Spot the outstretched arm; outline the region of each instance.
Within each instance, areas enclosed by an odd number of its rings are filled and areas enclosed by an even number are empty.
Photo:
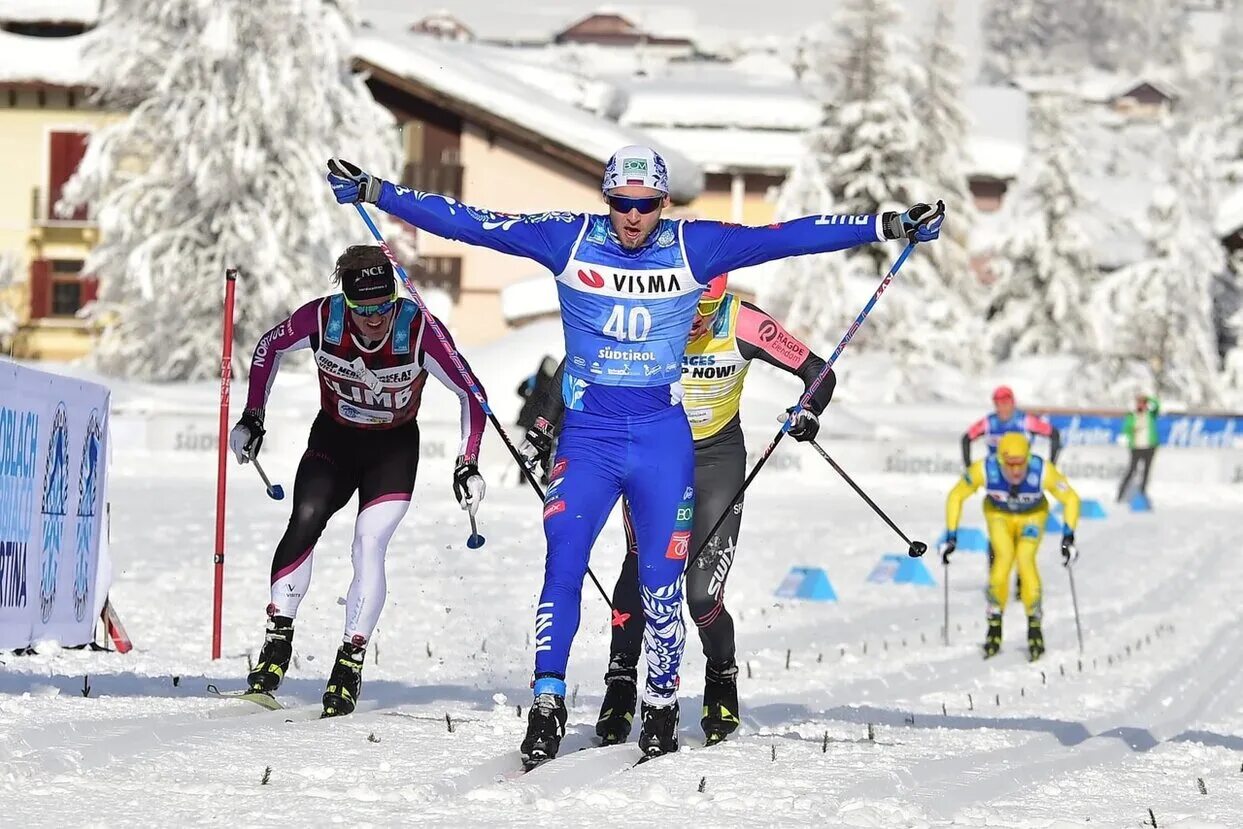
[[[790,334],[772,317],[751,303],[743,302],[739,314],[736,333],[740,353],[748,360],[758,359],[798,376],[804,382],[804,393],[808,390],[824,368],[826,362],[797,338]],[[818,416],[831,400],[836,382],[836,374],[831,370],[818,387],[807,407]]]
[[[912,241],[931,241],[938,237],[944,214],[921,202],[901,214],[890,212],[879,215],[830,215],[810,216],[762,227],[746,226],[709,221],[684,222],[683,233],[689,265],[697,280],[704,283],[719,273],[792,256],[836,251],[889,239],[908,238]]]
[[[368,202],[420,229],[438,236],[531,259],[557,273],[564,267],[573,246],[585,223],[585,217],[580,214],[557,212],[533,214],[506,214],[466,205],[449,196],[418,191],[382,180],[341,159],[331,159],[328,163],[328,181],[338,202],[345,204]]]
[[[687,221],[682,228],[689,265],[698,281],[705,282],[717,274],[774,260],[799,255],[836,251],[886,240],[879,216],[840,216],[827,215],[804,217],[787,222],[760,227],[730,224],[713,221]]]
[[[316,299],[300,307],[290,316],[265,333],[260,339],[253,354],[249,376],[246,409],[261,412],[265,409],[267,400],[282,358],[285,353],[303,348],[313,348],[318,345],[319,327],[319,310],[322,299]]]

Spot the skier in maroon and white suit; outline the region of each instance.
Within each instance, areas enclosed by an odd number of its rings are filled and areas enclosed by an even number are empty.
[[[246,410],[230,433],[230,447],[241,464],[257,456],[264,436],[264,407],[282,355],[298,348],[313,349],[321,392],[321,410],[315,420],[295,478],[291,518],[273,557],[267,632],[260,658],[247,679],[251,691],[272,695],[285,675],[292,653],[293,621],[310,582],[313,549],[329,519],[358,492],[359,504],[352,549],[354,575],[347,597],[344,636],[323,699],[325,717],[353,712],[359,693],[366,646],[376,626],[386,595],[384,560],[388,543],[409,506],[419,457],[419,434],[416,418],[428,373],[457,394],[461,402],[461,441],[452,486],[460,506],[474,514],[486,491],[476,464],[486,415],[454,367],[448,350],[435,335],[414,302],[398,298],[393,268],[378,246],[351,246],[337,259],[335,276],[343,292],[308,302],[260,338],[252,359]]]

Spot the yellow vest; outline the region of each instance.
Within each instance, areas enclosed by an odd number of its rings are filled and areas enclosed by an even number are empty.
[[[738,414],[743,383],[751,362],[739,352],[736,331],[741,304],[735,295],[726,293],[710,328],[703,336],[689,343],[684,354],[682,372],[683,402],[694,439],[698,441],[715,435]]]

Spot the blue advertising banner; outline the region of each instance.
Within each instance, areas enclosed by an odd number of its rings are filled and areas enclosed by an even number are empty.
[[[1164,446],[1187,448],[1243,448],[1243,418],[1233,416],[1162,415],[1157,418],[1159,443]],[[1117,444],[1123,441],[1122,431],[1123,419],[1122,415],[1068,414],[1047,414],[1048,419],[1061,431],[1063,446],[1100,446]]]

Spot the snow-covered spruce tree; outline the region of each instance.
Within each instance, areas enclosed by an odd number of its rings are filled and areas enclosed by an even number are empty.
[[[1151,257],[1119,271],[1109,279],[1106,290],[1111,317],[1107,332],[1106,352],[1140,362],[1149,369],[1159,395],[1202,407],[1218,402],[1219,363],[1211,297],[1213,281],[1224,270],[1224,250],[1212,230],[1213,191],[1209,167],[1212,163],[1211,140],[1203,130],[1188,127],[1178,149],[1176,163],[1169,183],[1156,190],[1149,212],[1148,239]]]
[[[218,371],[221,303],[225,267],[239,267],[235,361],[240,368],[260,333],[300,303],[331,288],[327,280],[337,253],[347,244],[367,241],[353,213],[336,205],[323,179],[324,159],[337,153],[390,177],[397,172],[398,143],[392,115],[373,101],[362,79],[351,73],[353,0],[130,0],[107,4],[99,29],[102,38],[93,52],[101,106],[130,113],[126,119],[95,133],[63,204],[92,202],[97,209],[102,239],[85,266],[100,277],[102,303],[119,311],[119,320],[107,329],[97,352],[103,370],[124,375],[167,380],[209,377]]]
[[[817,308],[807,298],[822,292],[840,295],[842,290],[841,271],[827,266],[823,257],[806,256],[779,260],[773,267],[773,278],[765,282],[765,289],[759,298],[767,310],[784,320],[786,326],[804,336],[809,336]],[[805,136],[802,153],[781,185],[775,206],[775,217],[781,221],[812,215],[832,214],[833,199],[827,187],[822,154],[815,141],[817,133],[813,132]]]
[[[955,41],[954,20],[955,0],[940,0],[925,53],[925,92],[916,101],[916,111],[923,126],[919,157],[925,171],[923,176],[937,196],[945,201],[948,216],[954,217],[945,226],[939,240],[920,254],[928,255],[939,273],[949,295],[962,301],[967,308],[982,308],[984,291],[971,272],[968,239],[976,215],[968,185],[966,152],[968,121],[963,102],[963,58]],[[978,328],[971,336],[981,333]]]
[[[1167,0],[987,0],[983,22],[985,45],[984,78],[995,83],[1022,75],[1059,74],[1093,68],[1109,71],[1136,71],[1145,67],[1176,65],[1186,23],[1184,4]]]
[[[1096,351],[1088,316],[1089,288],[1097,271],[1090,244],[1080,225],[1086,202],[1080,187],[1081,163],[1074,137],[1069,127],[1068,103],[1058,96],[1042,96],[1034,100],[1031,110],[1032,150],[1016,188],[1005,208],[1009,231],[998,246],[992,265],[997,276],[989,304],[988,321],[994,354],[999,358],[1066,353],[1085,356]]]
[[[826,111],[826,123],[812,139],[818,147],[835,213],[859,215],[903,210],[914,202],[935,200],[940,194],[922,175],[932,163],[922,148],[926,133],[911,96],[922,94],[926,83],[912,45],[900,32],[900,20],[894,0],[850,0],[841,5],[836,29],[849,35],[838,51],[834,72],[839,81],[834,106]],[[894,358],[895,376],[890,388],[915,388],[909,381],[914,373],[937,363],[961,366],[976,365],[981,344],[969,335],[970,309],[950,290],[925,250],[908,259],[894,285],[855,339],[860,348],[883,351]],[[845,293],[808,288],[801,297],[814,338],[831,345],[858,312],[857,302],[873,290],[900,250],[898,245],[871,245],[836,255],[826,265],[844,273]]]

